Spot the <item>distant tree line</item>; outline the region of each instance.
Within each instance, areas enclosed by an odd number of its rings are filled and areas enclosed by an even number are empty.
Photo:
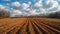
[[[47,16],[47,17],[52,18],[60,18],[60,11],[58,12],[52,13]]]
[[[54,18],[60,18],[60,11],[58,12],[52,13],[44,15],[43,13],[43,16],[39,15],[39,16],[38,15],[32,16],[33,15],[29,16],[24,16],[24,17],[43,17]],[[1,11],[0,12],[0,18],[5,18],[10,17],[10,12],[8,11],[3,10]],[[21,14],[21,16],[14,15],[18,17],[23,17]]]
[[[10,12],[3,10],[1,11],[0,12],[0,18],[3,18],[10,17]]]

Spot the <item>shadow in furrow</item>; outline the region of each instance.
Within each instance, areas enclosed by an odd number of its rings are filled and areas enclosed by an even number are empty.
[[[52,31],[43,24],[41,23],[43,22],[39,23],[40,22],[36,20],[37,23],[40,24],[42,29],[49,34],[50,32],[50,34],[54,34],[56,33]]]
[[[20,25],[18,22],[19,25],[16,24],[14,27],[13,26],[11,30],[7,30],[9,31],[5,33],[8,34],[16,34],[16,32],[26,23],[21,23]]]
[[[36,34],[40,34],[37,30],[32,21],[31,23],[33,28]]]
[[[29,18],[29,28],[30,34],[36,34],[36,32],[35,32],[32,24]]]
[[[46,27],[50,30],[56,33],[57,34],[57,33],[60,34],[60,31],[46,24],[42,21],[41,25],[42,24],[46,25],[44,26]]]
[[[48,24],[42,23],[45,24],[46,27],[52,31],[56,33],[60,33],[60,31],[52,26],[50,25],[46,25]]]
[[[27,34],[30,34],[29,27],[29,20],[28,20],[27,31],[26,29]]]
[[[16,27],[14,28],[8,32],[6,33],[8,34],[12,34],[10,32],[16,29],[18,27]],[[26,24],[24,23],[22,26],[24,26]],[[19,28],[22,29],[22,28],[23,27]]]
[[[7,32],[6,34],[11,34],[9,32],[10,32],[16,28],[14,26],[16,25],[13,26],[9,28],[12,28],[10,31]],[[14,27],[14,28],[13,27]]]
[[[56,29],[60,31],[60,27],[57,27],[56,25],[56,27],[51,24],[52,25],[48,24],[47,25]]]
[[[48,34],[43,30],[38,26],[38,25],[34,23],[40,30],[40,32],[41,30],[43,34]]]
[[[32,19],[33,21],[31,22],[34,22],[33,26],[35,24],[37,26],[40,31],[42,31],[43,34],[48,34],[42,29],[42,25],[41,27],[37,25],[38,23],[34,20],[36,19]],[[37,23],[35,23],[35,22],[36,22]]]
[[[60,30],[60,27],[54,24],[50,24],[49,24],[50,22],[51,23],[49,20],[49,23],[48,22],[48,21],[45,21],[43,22],[43,20],[37,20],[40,21],[49,26],[54,28],[58,30]],[[47,23],[45,23],[45,22],[46,22]]]
[[[58,32],[48,27],[46,27],[57,34],[60,34],[60,32]]]
[[[26,23],[25,24],[24,23],[22,27],[21,25],[21,28],[15,33],[18,34],[19,34],[23,28],[23,27]]]

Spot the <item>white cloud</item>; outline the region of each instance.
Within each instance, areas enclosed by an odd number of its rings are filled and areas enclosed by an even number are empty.
[[[49,13],[53,12],[60,11],[60,6],[56,0],[45,0],[45,3],[41,2],[44,0],[40,0],[38,1],[34,4],[32,8],[29,8],[32,3],[33,2],[24,3],[20,4],[20,2],[15,1],[17,2],[12,2],[12,6],[19,8],[20,9],[12,9],[13,11],[12,10],[13,14],[12,13],[13,16],[18,15],[28,15],[26,16],[34,15],[45,14],[51,12]],[[5,9],[5,6],[1,5],[0,4],[0,9]],[[7,5],[9,5],[8,3]],[[8,10],[7,8],[6,10]],[[43,6],[43,4],[44,4],[44,5]],[[47,9],[47,7],[48,7],[48,8]],[[56,10],[55,11],[55,9],[56,9]],[[29,12],[31,13],[28,13]]]
[[[28,8],[27,7],[26,11],[30,11],[32,9]]]
[[[47,9],[50,10],[54,8],[57,8],[58,6],[58,5],[57,1],[53,1],[52,3],[50,0],[51,6],[51,7]]]
[[[28,3],[22,3],[21,5],[19,2],[14,2],[12,3],[13,7],[19,8],[19,9],[13,9],[13,15],[30,15],[26,11],[30,11],[30,8],[29,9],[31,2],[28,2]],[[21,14],[24,13],[24,14]],[[23,12],[23,11],[25,11]]]
[[[31,5],[31,2],[28,2],[29,5]]]
[[[37,7],[42,7],[42,0],[39,0],[39,1],[35,3],[34,7],[39,8]]]
[[[14,14],[19,15],[23,14],[22,13],[20,10],[13,10]]]
[[[47,0],[46,2],[47,6],[50,2],[51,1]]]
[[[11,16],[12,17],[18,17],[22,15],[22,12],[19,10],[13,10]]]
[[[4,6],[0,4],[0,10],[2,10],[9,11],[10,8],[6,6]]]
[[[5,9],[5,6],[1,5],[0,6],[1,11],[3,9]]]
[[[30,12],[31,15],[35,15],[40,14],[36,12],[36,9],[31,9]]]
[[[19,7],[20,7],[21,4],[18,2],[12,2],[12,6]]]
[[[58,6],[60,6],[56,0],[45,0],[45,2],[41,2],[44,0],[40,0],[34,4],[33,9],[36,9],[36,11],[40,10],[40,14],[43,13],[41,14],[52,12],[60,11],[60,10],[57,9],[60,9],[60,7]],[[45,4],[45,5],[44,6],[44,4]],[[47,7],[48,7],[48,8],[47,9]],[[53,11],[50,11],[51,10]]]
[[[31,5],[24,3],[21,5],[23,9],[26,9]]]
[[[59,12],[60,10],[60,4],[57,9],[58,9]]]

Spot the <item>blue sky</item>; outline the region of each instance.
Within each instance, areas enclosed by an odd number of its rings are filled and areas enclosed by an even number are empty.
[[[59,11],[60,11],[60,0],[0,0],[0,10],[5,10],[11,12],[12,17],[13,16],[18,15],[29,15],[27,16],[34,15],[45,14],[49,13],[53,13]]]

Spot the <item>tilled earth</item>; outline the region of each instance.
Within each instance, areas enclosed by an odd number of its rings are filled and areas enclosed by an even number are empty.
[[[4,19],[0,19],[0,34],[60,34],[60,22],[56,22],[49,20],[48,20],[41,18],[6,18]]]

